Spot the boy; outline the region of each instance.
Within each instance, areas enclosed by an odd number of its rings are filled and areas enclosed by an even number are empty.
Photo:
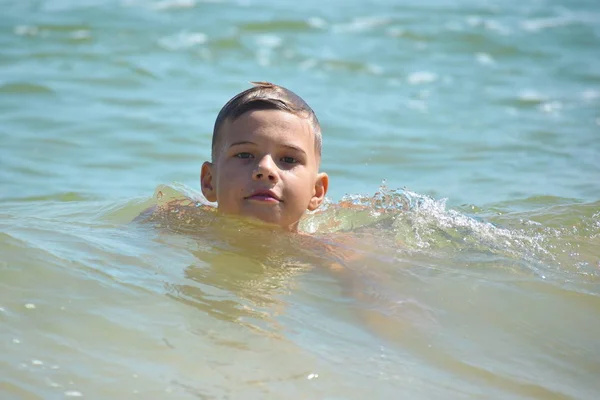
[[[316,115],[306,102],[288,89],[266,82],[253,82],[255,86],[233,97],[219,112],[213,129],[211,162],[206,162],[202,165],[200,181],[203,195],[211,202],[217,202],[219,213],[255,218],[291,231],[297,231],[299,221],[306,211],[317,209],[324,200],[328,187],[328,174],[319,171],[322,143],[320,126]]]
[[[253,218],[292,232],[297,232],[299,221],[306,212],[317,209],[323,202],[328,189],[329,179],[327,174],[319,171],[322,141],[319,122],[314,112],[306,102],[288,89],[266,82],[254,82],[254,87],[241,92],[226,103],[220,111],[215,121],[212,138],[211,161],[203,162],[200,179],[201,191],[208,201],[217,203],[218,213]],[[228,234],[235,233],[233,240],[247,257],[265,258],[265,252],[272,253],[265,259],[284,261],[288,259],[287,253],[313,257],[316,265],[325,265],[343,282],[343,291],[357,299],[369,302],[363,274],[355,274],[344,266],[349,261],[357,261],[360,257],[352,250],[354,241],[340,237],[333,241],[314,239],[304,235],[287,237],[274,232],[259,230],[244,230],[237,232],[229,230]],[[389,322],[375,310],[367,308],[359,310],[361,316],[367,324],[380,331],[388,331]],[[215,225],[201,223],[192,225],[196,234],[200,228],[206,234],[211,234]],[[179,218],[183,215],[186,222],[191,215],[185,212],[185,206],[176,213],[161,214],[167,223],[170,215]],[[303,265],[292,257],[294,265]],[[280,239],[279,245],[271,245]],[[286,238],[291,240],[286,247]],[[271,246],[257,246],[257,243]],[[172,204],[176,207],[184,204]],[[205,213],[195,212],[201,216]]]

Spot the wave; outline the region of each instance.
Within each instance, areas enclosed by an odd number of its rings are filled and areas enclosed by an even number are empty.
[[[342,238],[352,241],[355,250],[390,259],[424,257],[437,260],[450,259],[464,266],[500,265],[513,271],[545,278],[554,277],[565,282],[575,280],[598,282],[600,277],[600,201],[586,203],[573,199],[543,196],[479,206],[467,204],[457,207],[448,207],[446,199],[437,199],[405,189],[390,189],[384,183],[376,193],[348,195],[337,201],[327,200],[319,210],[307,214],[300,223],[301,232],[327,241]],[[152,197],[105,201],[68,194],[5,202],[0,221],[14,220],[35,212],[30,224],[49,223],[68,224],[74,226],[120,227],[133,223],[141,226],[151,224],[178,234],[213,237],[215,228],[219,230],[225,223],[238,232],[248,222],[218,215],[214,203],[208,203],[199,192],[180,184],[158,185]]]
[[[325,238],[337,234],[350,234],[364,239],[384,253],[423,254],[436,257],[454,256],[467,262],[484,256],[491,260],[497,257],[527,266],[530,273],[543,276],[553,270],[566,270],[595,279],[599,279],[600,241],[600,202],[582,203],[575,200],[546,196],[479,207],[470,205],[449,209],[446,199],[437,199],[405,189],[389,189],[384,183],[374,195],[348,195],[336,202],[329,200],[318,210],[307,214],[300,224],[300,231]],[[213,225],[222,223],[222,217],[215,213],[214,204],[207,202],[201,194],[183,185],[159,185],[152,199],[158,211],[147,215],[141,220],[160,222],[174,231],[185,233],[205,231]]]

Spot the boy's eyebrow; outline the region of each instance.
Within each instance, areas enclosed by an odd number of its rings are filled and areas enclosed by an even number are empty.
[[[230,148],[239,145],[246,145],[248,144],[255,145],[257,144],[249,141],[240,141],[242,142],[237,142],[233,143],[229,146]]]
[[[302,148],[289,144],[284,144],[280,147],[285,147],[296,151],[303,154],[307,154],[306,153]],[[233,143],[229,146],[230,148],[239,145],[257,145],[256,143],[249,141],[241,141],[239,142],[235,142]]]
[[[306,155],[306,152],[301,148],[293,145],[287,144],[281,146],[287,148],[288,148],[298,152]]]

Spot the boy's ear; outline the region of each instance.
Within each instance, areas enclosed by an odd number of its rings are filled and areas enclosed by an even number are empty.
[[[209,202],[216,202],[217,200],[216,191],[213,182],[213,164],[209,162],[204,162],[201,169],[200,184],[201,182],[201,189],[204,196]]]
[[[321,205],[325,198],[328,188],[329,179],[327,173],[318,173],[314,188],[313,196],[310,201],[307,209],[311,211],[315,210]]]

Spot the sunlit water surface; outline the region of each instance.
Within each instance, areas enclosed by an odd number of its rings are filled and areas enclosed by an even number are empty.
[[[596,399],[600,391],[600,68],[597,51],[600,40],[600,14],[595,1],[540,0],[529,2],[458,1],[453,3],[379,0],[361,2],[151,1],[42,0],[0,2],[0,398],[245,398]],[[209,157],[212,124],[221,104],[254,80],[270,80],[294,89],[314,107],[324,127],[323,169],[332,177],[328,204],[302,221],[302,234],[285,234],[253,222],[221,217],[207,207],[198,190],[199,165]]]

